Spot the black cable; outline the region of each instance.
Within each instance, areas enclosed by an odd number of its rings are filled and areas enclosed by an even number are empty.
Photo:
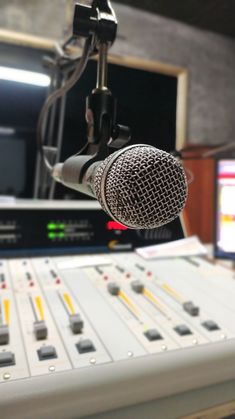
[[[53,168],[45,154],[43,146],[42,129],[45,118],[48,114],[49,110],[53,103],[66,93],[68,90],[72,88],[75,83],[79,80],[85,69],[88,61],[93,50],[92,37],[86,39],[84,47],[82,53],[81,57],[74,71],[70,77],[63,86],[58,89],[48,96],[41,110],[38,121],[37,128],[37,143],[38,149],[48,171],[51,172]]]

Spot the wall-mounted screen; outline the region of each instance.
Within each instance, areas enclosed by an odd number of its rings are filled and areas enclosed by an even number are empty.
[[[216,182],[216,217],[215,246],[215,256],[220,258],[235,259],[235,159],[222,159],[217,161]]]

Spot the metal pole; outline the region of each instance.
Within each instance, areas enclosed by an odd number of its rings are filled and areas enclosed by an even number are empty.
[[[107,88],[107,61],[108,47],[107,43],[101,43],[99,46],[99,56],[97,68],[97,83],[96,85],[97,89],[102,90],[106,90]]]

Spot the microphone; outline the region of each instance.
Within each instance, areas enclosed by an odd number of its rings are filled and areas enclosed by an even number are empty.
[[[61,163],[55,165],[52,172],[54,179],[71,188],[96,198],[105,212],[118,222],[131,229],[149,229],[159,227],[175,219],[183,209],[187,198],[187,182],[183,167],[177,159],[168,153],[146,144],[136,144],[116,151],[103,160],[93,163],[87,168],[87,164],[92,156],[74,156]],[[86,164],[85,174],[81,175]]]

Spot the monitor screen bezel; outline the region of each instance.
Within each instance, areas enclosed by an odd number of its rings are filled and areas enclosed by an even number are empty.
[[[219,223],[218,215],[219,213],[219,182],[218,178],[220,165],[222,161],[226,161],[227,162],[231,161],[235,163],[235,157],[221,157],[216,159],[215,166],[215,193],[214,214],[214,257],[218,259],[235,260],[235,251],[233,252],[222,251],[219,247],[218,245],[219,233],[218,235]]]

